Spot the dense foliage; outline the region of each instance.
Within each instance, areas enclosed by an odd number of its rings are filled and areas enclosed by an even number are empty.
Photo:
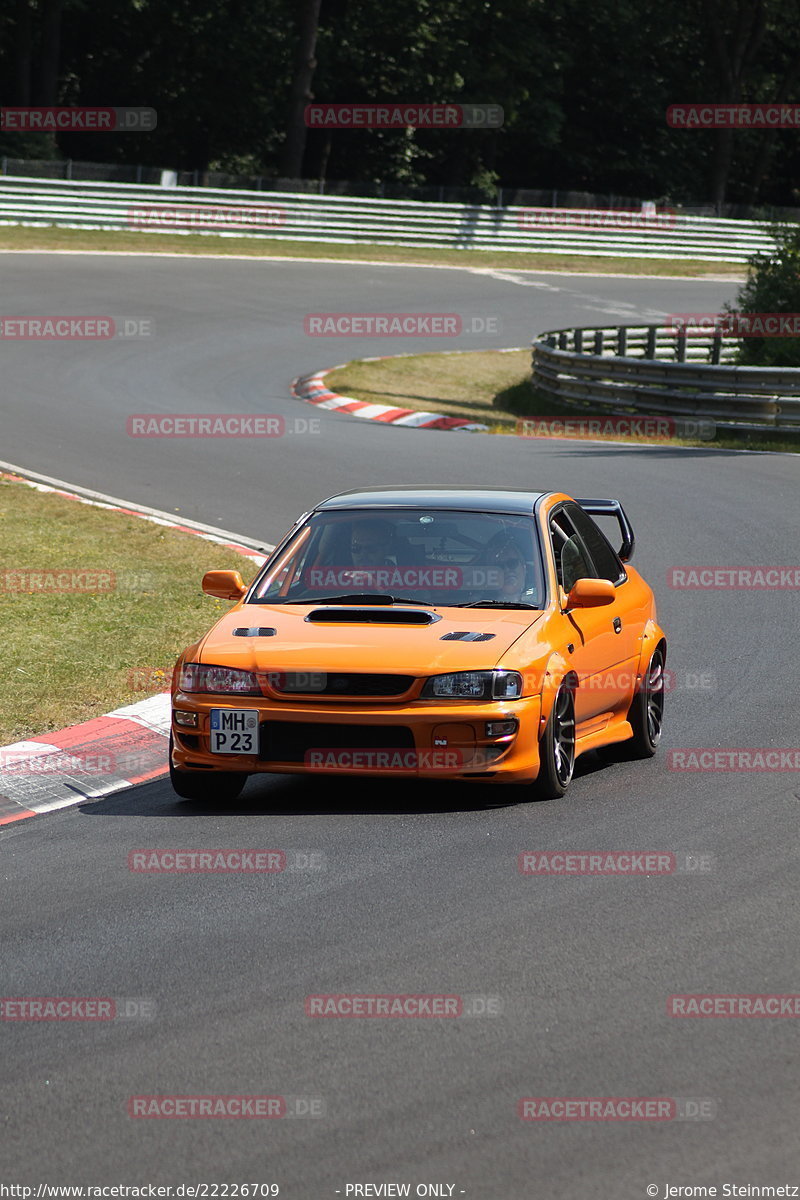
[[[774,252],[758,254],[753,258],[745,285],[740,289],[735,307],[727,306],[728,313],[734,311],[744,314],[800,314],[800,227],[795,224],[769,229],[777,244]],[[743,365],[800,367],[800,337],[782,336],[763,337],[749,336],[739,342],[738,361]]]
[[[681,131],[665,124],[666,106],[679,102],[791,100],[800,80],[800,0],[560,0],[196,0],[0,0],[0,103],[152,105],[159,113],[158,129],[146,135],[62,134],[57,138],[0,134],[0,153],[15,157],[50,156],[275,175],[285,174],[390,183],[586,190],[676,203],[696,201],[797,205],[800,170],[799,131]],[[502,104],[506,123],[498,131],[299,131],[297,97],[321,100],[471,101]]]

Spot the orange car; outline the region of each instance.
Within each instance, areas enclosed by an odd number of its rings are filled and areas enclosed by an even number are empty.
[[[575,500],[566,495],[496,488],[396,487],[353,491],[332,497],[298,520],[247,589],[237,571],[211,571],[202,579],[205,593],[237,602],[204,637],[183,651],[173,676],[170,772],[175,791],[184,798],[235,799],[249,775],[259,773],[392,776],[524,784],[531,799],[562,797],[570,782],[577,754],[618,744],[626,757],[653,756],[662,732],[666,640],[657,620],[653,592],[630,563],[635,538],[625,512],[617,500]],[[593,517],[615,519],[621,535],[621,548],[614,550]]]

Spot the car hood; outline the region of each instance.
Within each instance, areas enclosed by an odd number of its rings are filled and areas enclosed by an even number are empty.
[[[440,608],[434,611],[440,619],[428,624],[406,624],[404,614],[427,614],[435,610],[398,605],[392,610],[381,608],[381,615],[393,610],[398,621],[385,624],[371,623],[375,606],[277,605],[253,604],[238,606],[217,623],[202,642],[197,661],[249,670],[362,670],[421,675],[456,670],[487,668],[496,665],[512,644],[545,615],[542,611],[526,609],[493,610]],[[313,618],[320,610],[333,611],[335,623],[329,624]],[[233,630],[247,630],[245,637]]]

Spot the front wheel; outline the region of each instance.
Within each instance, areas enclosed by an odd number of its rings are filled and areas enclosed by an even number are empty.
[[[181,770],[174,767],[172,762],[173,738],[170,733],[168,755],[170,780],[175,793],[183,799],[202,801],[228,801],[236,799],[240,794],[248,777],[246,773],[230,772]]]
[[[575,762],[575,727],[574,694],[572,686],[566,680],[560,686],[546,727],[539,744],[540,767],[538,776],[531,786],[534,799],[541,800],[557,799],[565,794],[572,778]]]

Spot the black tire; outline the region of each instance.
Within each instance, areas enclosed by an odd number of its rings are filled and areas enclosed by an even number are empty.
[[[559,687],[548,722],[539,743],[540,766],[537,778],[531,785],[533,799],[538,800],[558,799],[564,796],[571,781],[575,763],[575,724],[574,689],[568,681],[564,681]]]
[[[626,717],[633,728],[633,737],[621,742],[599,748],[597,754],[605,762],[611,763],[646,759],[654,756],[662,735],[664,703],[664,670],[665,654],[663,645],[659,645],[654,652],[642,679],[642,685],[636,692]]]
[[[627,752],[629,757],[635,759],[646,759],[654,756],[663,731],[664,697],[664,674],[665,654],[663,645],[659,645],[654,652],[642,679],[642,685],[637,691],[628,714],[628,719],[634,731],[633,738],[620,744]]]
[[[228,801],[236,799],[240,794],[248,777],[247,773],[208,771],[189,771],[176,769],[172,764],[173,737],[170,733],[168,757],[170,780],[175,793],[183,799],[199,801]]]

